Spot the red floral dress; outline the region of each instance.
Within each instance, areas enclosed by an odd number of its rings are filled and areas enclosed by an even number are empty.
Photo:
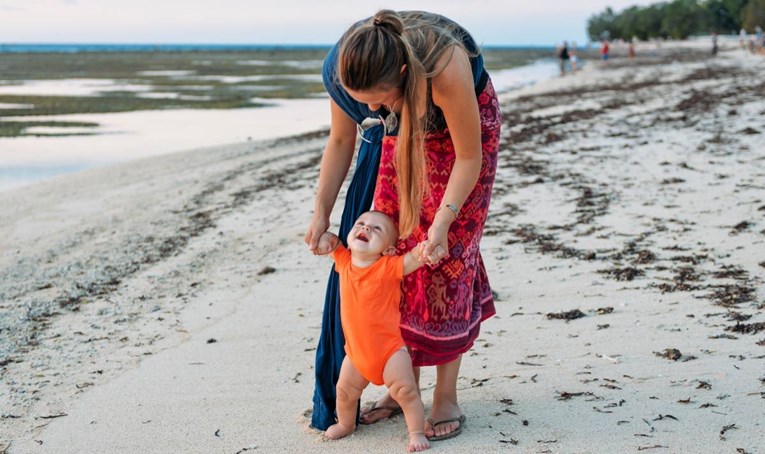
[[[490,79],[478,97],[481,124],[482,164],[479,179],[460,211],[458,219],[452,223],[448,234],[449,256],[435,267],[425,266],[407,276],[403,283],[403,298],[400,306],[402,336],[412,352],[414,366],[438,365],[451,362],[470,349],[479,333],[481,322],[495,314],[493,297],[479,247],[488,211],[496,172],[501,122],[502,118],[496,93]],[[429,132],[425,141],[429,192],[423,202],[420,223],[411,236],[398,244],[399,253],[404,253],[427,238],[427,232],[441,203],[456,156],[448,128]],[[375,209],[390,215],[394,220],[398,220],[399,210],[396,174],[394,164],[396,136],[386,136],[382,145],[382,151],[374,200]]]

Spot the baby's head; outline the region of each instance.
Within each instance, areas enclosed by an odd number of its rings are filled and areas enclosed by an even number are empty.
[[[370,256],[395,255],[395,247],[398,240],[398,230],[392,219],[387,215],[378,211],[368,211],[359,216],[349,233],[347,239],[348,248],[353,253],[362,253]]]

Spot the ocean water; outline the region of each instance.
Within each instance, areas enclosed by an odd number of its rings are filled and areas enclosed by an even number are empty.
[[[277,48],[289,50],[308,49],[329,49],[330,45],[273,45],[251,44],[196,44],[192,43],[176,44],[133,44],[67,43],[50,44],[46,43],[0,43],[0,53],[49,53],[112,52],[164,52],[227,51],[259,51]]]
[[[267,107],[236,109],[171,109],[114,113],[35,116],[34,121],[77,121],[99,123],[96,134],[54,136],[63,130],[47,127],[36,127],[33,132],[52,136],[0,138],[0,192],[92,167],[114,164],[125,161],[198,148],[250,141],[273,139],[329,128],[329,103],[326,94],[315,98],[256,100],[267,103]],[[132,52],[216,50],[264,50],[275,46],[223,45],[178,45],[34,44],[0,44],[0,52],[113,52],[128,51]],[[108,79],[74,79],[27,81],[22,85],[0,85],[0,93],[56,96],[97,94],[101,90],[131,90],[140,96],[146,87],[128,85]],[[490,72],[496,91],[502,93],[557,76],[557,62],[552,59],[544,59],[525,66]],[[0,121],[14,119],[10,117],[3,118],[0,105]],[[318,76],[305,77],[306,81],[315,81]],[[86,127],[76,132],[88,132]],[[306,47],[288,46],[297,49]]]

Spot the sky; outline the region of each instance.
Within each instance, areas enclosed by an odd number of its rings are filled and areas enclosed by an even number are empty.
[[[528,45],[551,46],[564,40],[586,42],[586,21],[592,14],[602,12],[608,5],[618,12],[631,5],[647,5],[658,1],[636,0],[394,0],[71,0],[0,0],[0,43],[142,43],[165,44],[189,43],[230,44],[330,44],[336,41],[349,25],[383,8],[432,11],[449,17],[466,27],[481,45]]]

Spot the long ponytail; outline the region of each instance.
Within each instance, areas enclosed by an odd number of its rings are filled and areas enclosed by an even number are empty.
[[[359,91],[374,89],[387,89],[401,88],[403,96],[403,102],[394,163],[398,180],[399,212],[398,227],[401,238],[409,237],[419,224],[423,200],[428,189],[426,153],[424,149],[425,123],[430,112],[418,112],[418,107],[426,105],[425,92],[421,85],[441,71],[445,65],[438,65],[445,52],[457,46],[464,48],[461,40],[464,30],[455,23],[441,16],[423,12],[397,12],[390,10],[380,10],[371,18],[353,26],[342,36],[338,59],[338,76],[341,84],[348,89]]]

